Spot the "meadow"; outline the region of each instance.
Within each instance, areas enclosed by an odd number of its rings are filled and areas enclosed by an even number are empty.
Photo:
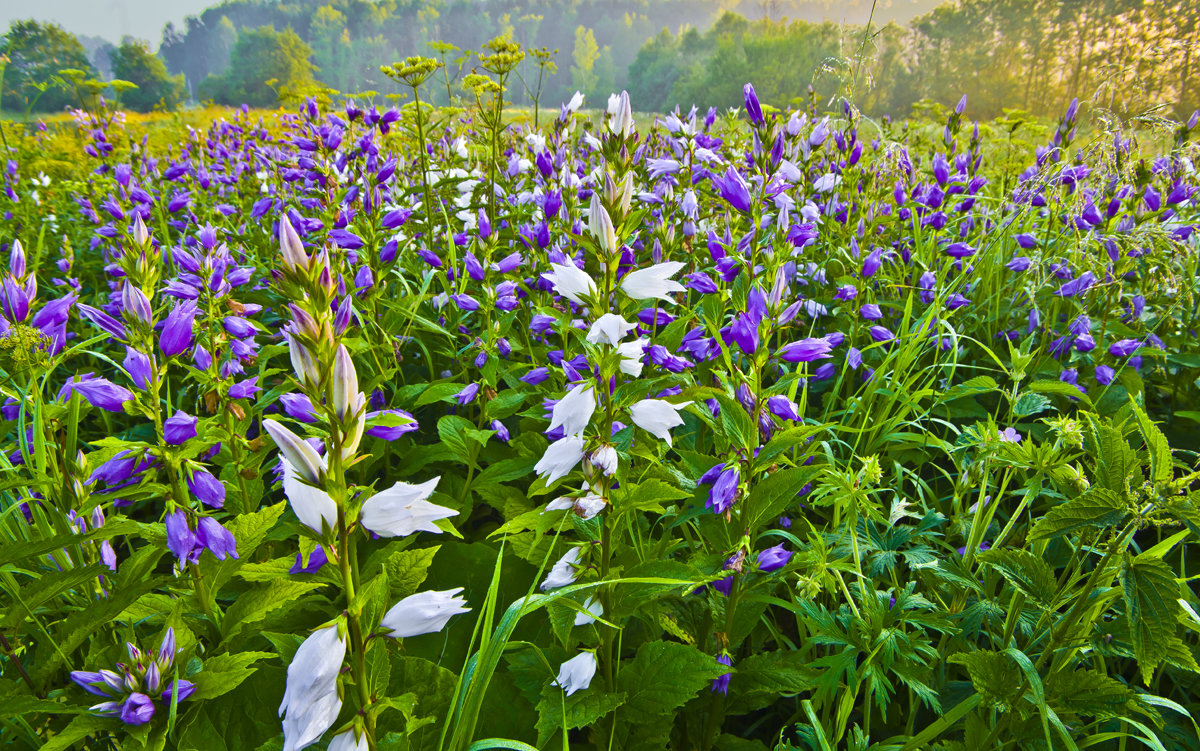
[[[419,103],[437,63],[414,57],[389,69],[414,95],[405,107],[308,100],[289,110],[213,109],[130,117],[102,103],[51,122],[3,123],[0,334],[0,745],[16,749],[652,749],[749,750],[1200,749],[1197,451],[1200,447],[1196,122],[1122,123],[1076,100],[1052,123],[1014,116],[977,124],[960,105],[909,120],[867,117],[846,100],[775,111],[745,85],[742,108],[634,117],[628,95],[514,116],[502,97],[517,51],[498,46],[483,61],[491,76],[467,76],[468,107],[443,110]]]

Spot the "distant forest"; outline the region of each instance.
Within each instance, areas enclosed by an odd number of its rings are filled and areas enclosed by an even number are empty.
[[[478,63],[466,51],[479,51],[490,38],[507,35],[531,52],[510,85],[509,99],[527,103],[540,86],[542,104],[565,101],[578,89],[595,105],[612,92],[627,88],[637,110],[662,112],[677,106],[738,106],[743,82],[753,81],[763,101],[781,107],[813,97],[822,104],[839,95],[850,97],[867,112],[905,114],[919,101],[952,105],[966,92],[972,117],[996,117],[1008,106],[1037,114],[1057,113],[1076,95],[1127,117],[1147,111],[1184,117],[1200,104],[1200,2],[1189,0],[930,0],[833,1],[772,0],[227,0],[164,30],[156,56],[164,65],[171,97],[142,96],[144,101],[208,100],[264,106],[277,102],[280,92],[322,87],[348,95],[402,93],[378,67],[413,54],[443,58],[451,84],[429,87],[439,102],[463,94],[454,84]],[[78,52],[97,75],[116,76],[112,61],[124,59],[123,69],[154,67],[128,46],[150,47],[128,39],[120,47],[87,37]],[[0,45],[20,80],[22,59],[11,29]],[[543,47],[552,63],[539,68],[534,51]],[[5,81],[6,106],[22,101]],[[26,29],[24,46],[36,46]]]

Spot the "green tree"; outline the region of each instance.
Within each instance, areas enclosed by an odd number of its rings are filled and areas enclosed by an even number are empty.
[[[127,39],[110,55],[113,77],[135,83],[138,88],[126,92],[121,99],[121,104],[129,109],[141,112],[147,112],[157,108],[168,111],[176,109],[185,97],[184,75],[173,76],[168,75],[164,62],[150,51],[148,43],[140,40]]]
[[[600,51],[593,32],[590,28],[579,26],[575,32],[575,39],[572,57],[574,64],[571,68],[572,80],[576,89],[587,94],[591,94],[599,80],[595,68],[600,55]]]
[[[230,105],[248,104],[257,107],[272,107],[278,105],[282,94],[304,90],[314,85],[313,66],[310,60],[312,49],[291,30],[278,32],[268,25],[253,29],[242,29],[232,51],[229,69],[219,76],[209,76],[200,86],[200,97]]]
[[[0,39],[0,54],[10,58],[3,82],[2,106],[9,111],[32,108],[44,111],[60,110],[65,106],[78,104],[74,91],[54,82],[60,79],[59,72],[65,69],[76,69],[84,72],[86,77],[95,76],[95,71],[82,45],[76,37],[58,25],[30,20],[13,22],[5,36]]]

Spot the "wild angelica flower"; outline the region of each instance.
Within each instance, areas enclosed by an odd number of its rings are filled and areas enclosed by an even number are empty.
[[[428,591],[415,594],[403,599],[386,612],[380,623],[381,627],[388,630],[384,635],[393,638],[407,638],[441,631],[453,615],[469,612],[470,608],[464,607],[466,599],[456,596],[464,590],[460,588],[443,591]]]

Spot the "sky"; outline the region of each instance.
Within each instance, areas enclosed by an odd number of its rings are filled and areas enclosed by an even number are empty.
[[[58,23],[71,32],[81,35],[99,36],[116,43],[124,36],[128,35],[149,41],[152,48],[157,48],[163,28],[169,20],[180,26],[185,16],[197,14],[208,6],[214,4],[215,0],[0,0],[0,33],[7,29],[13,20],[32,18],[37,21]]]

